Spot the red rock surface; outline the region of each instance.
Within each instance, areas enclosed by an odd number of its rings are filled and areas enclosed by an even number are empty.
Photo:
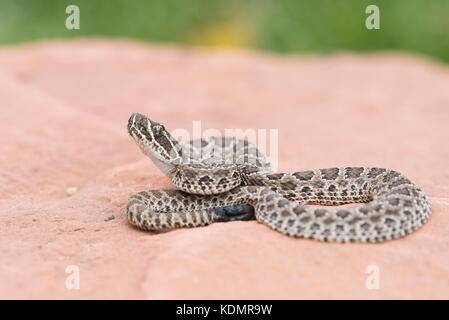
[[[323,56],[283,57],[259,53],[203,51],[98,40],[81,40],[70,42],[41,43],[0,48],[0,213],[0,298],[238,298],[331,298],[449,298],[449,147],[449,74],[447,66],[420,58],[388,53],[365,55],[343,54]],[[279,130],[279,172],[338,166],[381,166],[401,171],[423,188],[433,200],[433,214],[429,222],[417,232],[402,239],[379,244],[338,244],[291,238],[276,232],[256,221],[227,223],[155,234],[139,231],[128,225],[124,215],[125,202],[132,193],[150,188],[172,188],[171,183],[138,149],[127,135],[126,124],[131,112],[141,112],[165,124],[168,129],[184,128],[192,132],[192,120],[202,120],[203,130],[209,128],[274,128]],[[365,285],[367,265],[377,265],[380,269],[380,289],[368,290]],[[66,269],[71,264],[80,269],[80,290],[68,290]],[[79,190],[70,198],[65,190],[74,186]]]

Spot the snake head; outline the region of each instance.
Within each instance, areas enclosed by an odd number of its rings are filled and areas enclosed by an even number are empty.
[[[166,175],[171,176],[176,169],[177,165],[182,164],[182,157],[181,148],[177,140],[173,138],[169,132],[165,129],[163,125],[155,121],[153,121],[141,114],[137,113],[133,113],[129,119],[127,127],[129,133],[139,147]]]

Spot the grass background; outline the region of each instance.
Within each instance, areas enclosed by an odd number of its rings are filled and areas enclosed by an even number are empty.
[[[284,53],[319,52],[331,52],[337,50],[371,51],[388,49],[408,51],[425,54],[449,63],[449,0],[307,0],[157,0],[0,0],[0,44],[9,44],[46,38],[65,38],[85,36],[98,36],[136,38],[145,41],[219,47],[244,47]],[[81,30],[66,30],[65,25],[65,9],[70,3],[80,7]],[[365,29],[366,7],[375,3],[380,9],[380,30],[369,30]]]

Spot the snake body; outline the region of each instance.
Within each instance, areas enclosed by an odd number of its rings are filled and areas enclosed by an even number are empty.
[[[177,190],[158,190],[142,191],[131,196],[126,206],[126,213],[129,223],[143,230],[157,230],[186,227],[197,227],[219,222],[256,219],[274,229],[287,235],[324,241],[351,242],[379,242],[402,237],[416,230],[427,221],[431,213],[431,204],[425,193],[415,184],[398,172],[385,168],[351,167],[330,168],[289,173],[273,173],[269,160],[252,144],[240,139],[215,137],[199,139],[182,144],[175,140],[162,125],[136,112],[128,120],[128,131],[142,151],[170,178]],[[312,205],[336,206],[355,202],[363,204],[356,207],[346,208],[325,208]]]

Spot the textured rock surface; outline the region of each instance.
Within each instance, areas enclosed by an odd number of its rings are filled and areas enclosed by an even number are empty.
[[[387,298],[449,298],[449,173],[448,169],[449,73],[447,66],[417,58],[395,54],[282,57],[252,53],[220,53],[97,40],[25,45],[0,49],[0,262],[0,298]],[[337,166],[376,166],[393,168],[405,174],[423,188],[432,199],[434,211],[430,221],[419,231],[405,238],[380,244],[330,244],[284,236],[255,221],[227,223],[155,234],[138,231],[127,224],[124,214],[126,199],[135,192],[149,188],[171,188],[170,182],[138,149],[127,135],[125,124],[133,111],[144,113],[165,124],[168,129],[184,128],[192,132],[192,120],[202,120],[202,129],[251,128],[279,129],[279,171],[286,171]],[[380,269],[380,289],[368,290],[365,286],[367,265],[377,265]],[[80,269],[80,290],[68,290],[66,269],[71,264]]]

